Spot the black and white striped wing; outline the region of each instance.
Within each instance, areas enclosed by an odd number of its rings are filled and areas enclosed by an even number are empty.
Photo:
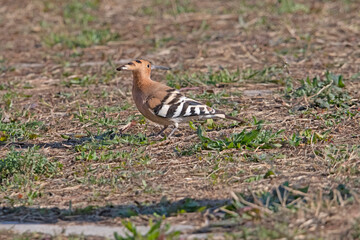
[[[172,119],[174,121],[179,122],[188,120],[194,118],[213,118],[217,117],[221,118],[225,118],[224,113],[211,108],[204,104],[198,102],[192,99],[188,98],[183,95],[178,91],[174,89],[170,89],[159,105],[156,106],[153,110],[154,114],[160,117]]]

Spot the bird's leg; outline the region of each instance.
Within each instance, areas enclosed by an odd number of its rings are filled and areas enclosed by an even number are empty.
[[[167,126],[163,126],[165,127],[161,129],[156,135],[157,136],[161,135],[164,131],[165,130],[169,127],[166,125]]]
[[[152,133],[147,137],[155,137],[161,135],[164,131],[165,130],[169,127],[168,126],[164,126],[158,133]]]
[[[173,130],[171,132],[167,137],[168,138],[170,138],[174,132],[178,129],[178,123],[175,123],[174,126]]]

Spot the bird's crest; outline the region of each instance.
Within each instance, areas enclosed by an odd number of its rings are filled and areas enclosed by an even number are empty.
[[[142,60],[135,60],[121,66],[116,69],[117,70],[119,71],[123,70],[138,71],[146,70],[151,71],[151,69],[158,69],[165,70],[169,70],[172,68],[162,66],[152,65],[152,63],[150,61],[141,59]]]

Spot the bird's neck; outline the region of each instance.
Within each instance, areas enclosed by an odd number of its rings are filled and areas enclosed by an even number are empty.
[[[149,74],[139,71],[133,71],[133,84],[135,88],[143,89],[145,87],[151,83],[153,81],[150,78]]]

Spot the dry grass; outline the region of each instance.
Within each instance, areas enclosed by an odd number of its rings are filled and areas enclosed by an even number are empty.
[[[151,0],[145,3],[141,1],[105,1],[87,0],[77,4],[69,0],[59,4],[54,1],[4,1],[0,6],[0,26],[7,34],[0,34],[0,112],[1,120],[0,139],[0,159],[10,159],[8,153],[28,155],[27,148],[38,146],[34,151],[56,165],[57,170],[34,173],[27,168],[14,173],[2,172],[1,203],[4,208],[0,215],[1,221],[48,222],[96,221],[100,224],[119,224],[126,216],[136,223],[146,224],[149,218],[155,218],[154,213],[166,215],[166,221],[175,224],[189,223],[199,227],[200,232],[230,232],[228,237],[281,238],[341,237],[354,238],[359,237],[358,193],[360,188],[359,173],[360,158],[359,147],[360,129],[359,114],[360,64],[358,39],[360,22],[356,1],[204,1]],[[174,68],[172,73],[153,72],[155,80],[181,87],[186,94],[244,118],[247,124],[235,125],[231,122],[194,123],[208,129],[206,135],[213,140],[222,140],[245,129],[251,131],[257,128],[256,121],[264,120],[263,129],[272,131],[285,130],[274,143],[282,145],[268,148],[256,147],[231,148],[222,151],[206,149],[194,130],[185,124],[173,139],[165,140],[154,139],[145,137],[159,128],[139,115],[131,100],[131,74],[114,72],[117,65],[135,58],[144,58]],[[253,201],[240,206],[255,208],[261,205],[251,195],[271,191],[286,181],[290,182],[291,188],[310,186],[305,201],[298,205],[297,210],[288,210],[286,204],[276,212],[261,206],[248,217],[242,213],[241,207],[235,211],[237,216],[230,217],[220,208],[231,203],[232,193],[242,193],[247,201]],[[312,106],[310,101],[329,89],[319,89],[314,95],[288,99],[283,94],[291,81],[294,91],[301,83],[297,80],[321,76],[322,80],[326,71],[344,76],[346,86],[340,90],[350,96],[349,108],[332,105],[329,109]],[[321,193],[329,193],[343,183],[352,194],[322,197]],[[119,129],[132,121],[136,122],[122,136]],[[234,77],[232,82],[223,82],[226,77]],[[229,70],[219,75],[221,69]],[[211,77],[217,80],[209,83]]]

